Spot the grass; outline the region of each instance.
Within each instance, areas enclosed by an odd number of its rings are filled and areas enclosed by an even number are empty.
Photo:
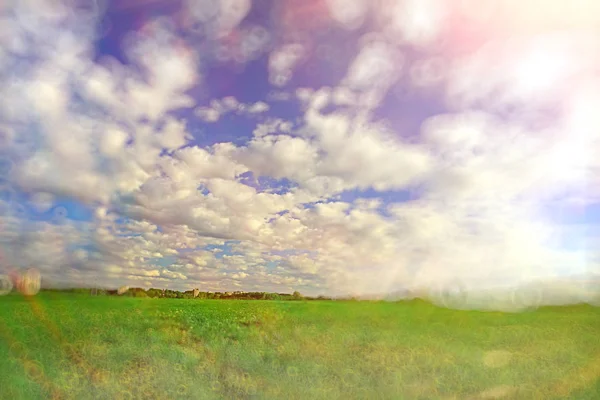
[[[398,303],[368,302],[302,302],[144,299],[45,293],[30,299],[15,295],[0,298],[0,399],[9,399],[403,399],[600,399],[600,309],[589,306],[543,308],[533,312],[514,314],[442,309],[421,301]]]

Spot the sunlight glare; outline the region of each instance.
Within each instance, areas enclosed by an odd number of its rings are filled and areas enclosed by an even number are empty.
[[[527,93],[536,92],[549,89],[555,82],[567,73],[568,65],[565,55],[560,52],[546,46],[541,46],[528,53],[528,55],[519,61],[516,66],[516,78],[518,87]]]

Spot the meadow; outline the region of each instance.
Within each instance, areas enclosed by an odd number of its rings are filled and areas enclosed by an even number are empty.
[[[512,313],[452,310],[438,307],[419,300],[399,302],[315,301],[261,301],[133,298],[54,293],[42,293],[30,299],[16,294],[0,297],[0,399],[9,399],[398,399],[600,399],[600,308],[584,305],[565,307],[545,307],[530,312]]]

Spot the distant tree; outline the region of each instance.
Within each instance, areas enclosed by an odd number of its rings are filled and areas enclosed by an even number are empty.
[[[304,297],[300,292],[296,291],[294,291],[292,295],[292,297],[296,300],[300,300],[304,298]]]
[[[148,296],[153,298],[157,298],[162,296],[162,291],[161,289],[151,288],[146,292]]]

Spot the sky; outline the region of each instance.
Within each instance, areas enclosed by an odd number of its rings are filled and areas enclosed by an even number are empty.
[[[46,283],[77,286],[168,288],[180,290],[300,292],[309,295],[363,295],[395,292],[407,287],[438,287],[457,284],[478,289],[548,277],[598,276],[600,225],[599,157],[600,87],[600,5],[594,0],[463,1],[409,0],[118,0],[63,1],[33,0],[0,2],[0,269],[37,267]]]

